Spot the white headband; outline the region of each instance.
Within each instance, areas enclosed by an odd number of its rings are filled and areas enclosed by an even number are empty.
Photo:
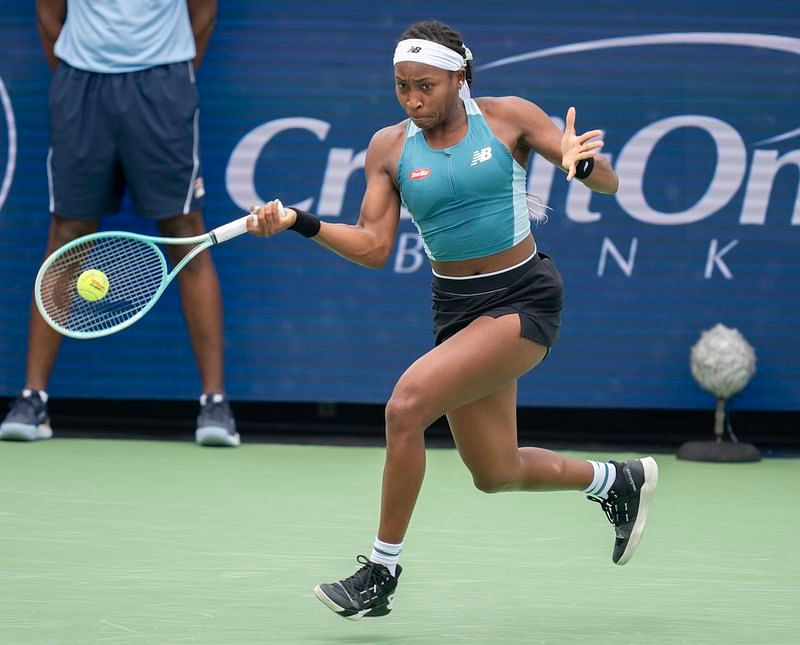
[[[407,61],[427,64],[448,71],[458,71],[466,67],[466,61],[472,58],[471,54],[465,46],[467,57],[466,59],[453,50],[438,43],[421,39],[407,39],[399,42],[394,52],[393,64]]]

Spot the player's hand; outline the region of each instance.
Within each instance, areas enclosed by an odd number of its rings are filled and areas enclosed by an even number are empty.
[[[562,166],[567,172],[567,181],[572,180],[576,171],[577,163],[584,159],[595,156],[604,144],[603,139],[591,140],[602,136],[602,131],[593,129],[578,136],[575,131],[575,107],[569,107],[566,117],[565,130],[561,140]]]
[[[296,220],[296,212],[291,209],[284,209],[280,201],[276,199],[261,206],[251,206],[250,211],[250,216],[247,221],[247,231],[258,236],[267,237],[272,236],[288,228],[294,224]]]

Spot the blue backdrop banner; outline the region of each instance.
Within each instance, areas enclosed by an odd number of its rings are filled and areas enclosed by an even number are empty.
[[[756,350],[758,372],[737,403],[740,409],[800,410],[800,244],[800,15],[794,2],[675,1],[658,5],[637,2],[591,3],[565,10],[537,3],[437,2],[437,17],[461,31],[475,58],[474,96],[518,95],[535,102],[561,126],[568,106],[576,106],[578,130],[604,129],[606,154],[620,175],[621,187],[615,196],[595,195],[538,157],[529,166],[528,188],[552,208],[548,223],[533,227],[541,249],[553,256],[564,277],[566,294],[561,340],[549,359],[520,382],[519,399],[522,406],[706,408],[712,400],[691,378],[688,353],[703,331],[719,322],[739,330]],[[268,3],[228,0],[220,4],[217,27],[198,77],[201,97],[201,151],[209,228],[239,216],[252,204],[278,197],[333,222],[356,222],[363,189],[365,151],[373,131],[405,118],[393,92],[391,57],[397,37],[411,22],[432,17],[416,3],[397,3],[385,10],[365,1]],[[246,236],[212,250],[223,283],[227,389],[237,400],[384,402],[404,368],[432,346],[430,275],[413,223],[404,216],[393,253],[383,271],[365,270],[292,233],[268,240]],[[47,91],[50,75],[40,48],[32,3],[10,2],[0,17],[0,268],[0,394],[13,395],[23,385],[31,288],[45,245],[49,220],[46,163],[48,144]],[[95,341],[66,340],[50,385],[51,395],[65,397],[187,399],[200,393],[197,373],[174,285],[154,310],[136,325],[116,335]],[[155,232],[127,210],[103,221],[103,228]]]

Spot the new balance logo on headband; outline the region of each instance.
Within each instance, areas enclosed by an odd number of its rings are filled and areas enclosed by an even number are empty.
[[[471,166],[475,166],[476,164],[484,162],[492,158],[492,151],[491,147],[486,147],[481,149],[474,152],[472,157]]]
[[[393,64],[395,65],[401,62],[416,62],[425,64],[449,71],[458,71],[464,68],[466,64],[464,57],[457,52],[441,44],[423,39],[406,39],[398,42],[393,58]]]

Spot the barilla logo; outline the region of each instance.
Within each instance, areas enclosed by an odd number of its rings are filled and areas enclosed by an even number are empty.
[[[430,169],[426,168],[413,169],[409,174],[409,179],[414,180],[427,178],[431,173]]]

